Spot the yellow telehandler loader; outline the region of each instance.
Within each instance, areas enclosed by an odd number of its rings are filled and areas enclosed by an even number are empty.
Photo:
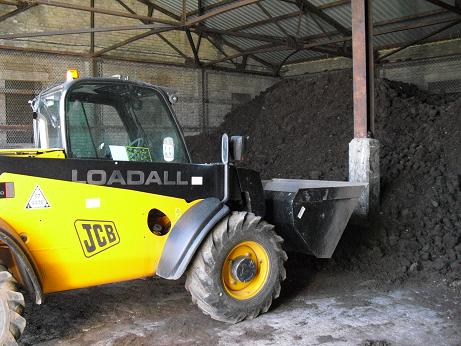
[[[222,162],[210,164],[192,164],[182,134],[172,108],[176,96],[157,86],[116,77],[72,79],[44,90],[31,101],[35,147],[27,149],[0,149],[0,345],[14,345],[27,324],[21,314],[25,304],[18,286],[29,292],[39,305],[49,293],[153,276],[175,280],[187,274],[186,287],[198,307],[214,319],[233,323],[252,318],[268,310],[273,299],[278,297],[285,274],[286,248],[320,257],[331,257],[362,190],[363,185],[340,182],[276,179],[262,182],[257,171],[235,167],[244,151],[243,137],[223,135],[221,146]]]

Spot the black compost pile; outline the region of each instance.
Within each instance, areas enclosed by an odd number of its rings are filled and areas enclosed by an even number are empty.
[[[461,195],[460,191],[461,169],[461,98],[457,95],[430,95],[413,85],[379,79],[376,83],[376,137],[381,143],[381,178],[382,200],[380,213],[372,217],[367,225],[348,227],[334,256],[327,264],[350,270],[359,270],[390,282],[399,281],[413,275],[442,275],[451,286],[461,284]],[[291,178],[347,180],[347,160],[348,145],[353,135],[352,76],[350,71],[318,75],[312,78],[283,80],[259,95],[253,100],[228,114],[223,123],[214,133],[187,138],[194,162],[215,162],[219,156],[219,137],[224,132],[249,136],[249,147],[244,165],[258,170],[264,178],[280,177]]]
[[[352,102],[351,77],[350,73],[337,73],[310,80],[284,80],[271,87],[250,102],[236,109],[227,115],[223,124],[212,134],[201,136],[189,137],[187,140],[194,162],[207,162],[216,161],[219,157],[220,137],[223,132],[230,134],[241,134],[249,137],[245,165],[259,171],[263,178],[287,177],[292,178],[314,178],[347,180],[347,158],[348,144],[353,135]],[[203,140],[207,140],[209,145],[203,146]]]

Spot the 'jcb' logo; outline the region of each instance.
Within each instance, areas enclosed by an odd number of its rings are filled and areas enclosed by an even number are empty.
[[[118,244],[120,240],[115,224],[110,221],[79,220],[78,220],[74,224],[85,256],[90,257],[103,251]]]

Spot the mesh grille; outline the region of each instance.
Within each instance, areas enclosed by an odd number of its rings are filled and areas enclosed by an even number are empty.
[[[455,56],[433,58],[421,59],[409,61],[386,64],[379,66],[379,76],[383,78],[414,84],[418,86],[422,89],[434,94],[453,93],[461,93],[461,55],[453,55]]]
[[[32,147],[32,112],[28,102],[44,88],[53,84],[62,83],[65,79],[66,71],[71,68],[78,69],[81,77],[122,75],[134,80],[139,80],[169,88],[175,90],[178,96],[178,102],[173,106],[180,124],[186,136],[209,131],[220,124],[233,105],[232,94],[243,93],[254,97],[274,83],[277,79],[269,77],[212,71],[165,65],[120,61],[100,58],[95,61],[81,57],[9,50],[3,49],[0,53],[0,148],[11,148]]]

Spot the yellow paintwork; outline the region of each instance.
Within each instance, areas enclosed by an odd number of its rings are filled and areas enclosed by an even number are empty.
[[[222,280],[224,288],[230,296],[238,300],[244,300],[254,297],[262,288],[265,284],[268,276],[270,266],[269,259],[266,251],[262,245],[254,241],[244,241],[235,246],[228,254],[224,262],[222,272]],[[233,278],[231,272],[232,260],[242,256],[248,257],[256,263],[256,274],[252,280],[248,282],[242,282]]]
[[[62,159],[66,157],[63,149],[40,149],[34,148],[36,149],[0,149],[0,156],[8,156],[29,157],[52,158]]]
[[[44,293],[60,291],[150,276],[154,275],[168,234],[164,236],[154,235],[147,226],[147,217],[150,210],[155,207],[168,216],[173,226],[185,211],[199,200],[189,203],[182,199],[122,189],[5,173],[0,176],[0,182],[14,182],[15,198],[0,198],[0,217],[10,224],[23,239],[27,238],[25,244],[32,255],[37,266]],[[114,224],[117,230],[118,239],[98,253],[86,256],[78,236],[85,237],[85,232],[78,234],[81,229],[82,222],[77,220],[82,220],[88,224],[101,224],[100,234],[106,236],[105,240],[110,239],[104,231],[104,225]],[[51,207],[42,209],[26,209],[28,201],[37,185],[40,188]]]

